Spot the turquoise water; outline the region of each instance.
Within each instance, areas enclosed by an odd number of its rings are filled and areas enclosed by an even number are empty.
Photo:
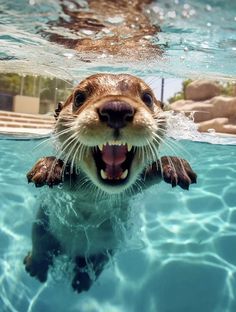
[[[66,271],[70,269],[67,260],[60,259],[45,285],[26,275],[22,262],[24,257],[31,247],[31,226],[37,210],[37,197],[41,191],[28,184],[24,176],[36,159],[43,154],[48,154],[46,150],[35,149],[38,141],[1,140],[0,177],[1,208],[0,213],[0,310],[4,312],[39,312],[43,311],[116,312],[236,312],[236,164],[236,142],[234,138],[228,139],[215,136],[203,136],[197,133],[190,120],[186,128],[186,120],[178,125],[178,117],[169,129],[169,137],[190,139],[177,142],[183,147],[178,149],[178,155],[187,158],[198,175],[198,183],[186,191],[162,183],[153,187],[132,200],[130,231],[127,235],[127,240],[116,254],[89,292],[78,295],[71,290]],[[236,58],[236,2],[215,0],[203,1],[156,1],[146,11],[155,23],[161,24],[162,32],[152,39],[164,49],[164,56],[155,60],[133,61],[132,57],[117,63],[110,55],[86,55],[92,63],[84,63],[76,52],[51,42],[42,33],[42,29],[52,31],[50,23],[63,16],[60,1],[33,0],[7,1],[0,0],[0,72],[31,73],[77,81],[84,76],[98,71],[127,72],[150,78],[153,86],[160,77],[188,78],[203,77],[207,78],[236,80],[236,69],[234,65]],[[67,31],[61,28],[52,30],[59,33]],[[209,142],[213,143],[194,142],[189,140]],[[77,1],[86,5],[86,1]]]
[[[1,206],[0,215],[1,247],[0,270],[1,274],[0,293],[1,312],[48,311],[78,311],[85,312],[110,311],[119,312],[123,311],[200,312],[233,312],[236,308],[236,255],[234,246],[236,245],[236,198],[235,194],[236,184],[236,149],[234,145],[217,145],[187,141],[178,142],[179,154],[187,158],[198,175],[198,183],[186,191],[179,188],[174,188],[162,182],[132,200],[132,215],[130,236],[89,291],[78,295],[71,290],[67,274],[63,274],[67,261],[61,261],[51,273],[47,283],[42,285],[24,271],[22,260],[31,247],[31,227],[37,208],[37,197],[41,191],[28,184],[24,175],[37,158],[42,154],[42,150],[35,148],[39,141],[23,141],[1,140],[1,157],[0,161],[1,173]]]
[[[133,61],[131,56],[118,62],[109,54],[94,55],[86,53],[86,59],[92,63],[83,62],[83,57],[72,50],[48,41],[49,33],[64,35],[68,38],[80,39],[86,35],[79,33],[72,33],[63,27],[56,27],[55,23],[61,18],[67,21],[68,17],[62,9],[62,1],[50,0],[22,0],[18,1],[10,0],[0,0],[0,14],[1,18],[0,27],[0,70],[24,73],[31,73],[45,75],[54,75],[66,79],[78,79],[91,73],[99,71],[111,71],[116,72],[125,71],[143,76],[148,75],[155,75],[159,77],[173,77],[188,78],[201,76],[214,78],[235,79],[236,73],[236,67],[231,65],[236,61],[236,2],[231,0],[224,1],[220,0],[197,1],[169,0],[154,1],[151,5],[146,8],[146,13],[154,23],[160,25],[162,31],[150,40],[160,46],[164,51],[163,56],[151,61],[149,59],[138,62]],[[81,4],[82,8],[86,9],[86,1],[78,0],[76,2]],[[63,1],[67,6],[73,10],[73,2]],[[96,36],[92,33],[90,37]]]

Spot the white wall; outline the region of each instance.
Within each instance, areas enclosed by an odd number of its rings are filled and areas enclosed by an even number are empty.
[[[17,95],[14,97],[13,104],[13,111],[16,112],[22,113],[37,114],[39,113],[39,98],[37,97],[33,97]]]

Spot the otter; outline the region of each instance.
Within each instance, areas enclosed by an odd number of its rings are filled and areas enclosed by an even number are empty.
[[[152,19],[151,6],[154,0],[132,0],[134,1],[120,0],[112,1],[102,0],[98,1],[94,0],[88,0],[86,9],[75,1],[69,2],[64,1],[57,4],[61,7],[63,15],[56,20],[49,22],[49,27],[43,28],[40,32],[51,41],[77,51],[81,61],[87,62],[91,62],[91,57],[96,56],[106,55],[108,59],[114,56],[115,61],[124,61],[124,56],[127,63],[127,59],[131,61],[137,60],[141,61],[145,59],[155,59],[163,54],[164,45],[158,45],[155,38],[161,30],[156,18],[153,24]],[[65,29],[64,33],[50,30],[51,26],[55,29]],[[75,36],[67,36],[68,32]]]
[[[99,275],[110,258],[119,246],[125,232],[119,224],[126,224],[129,217],[128,200],[132,194],[136,194],[146,188],[163,180],[174,187],[178,185],[184,189],[188,189],[190,184],[195,183],[197,176],[186,160],[172,156],[158,157],[159,146],[165,141],[166,119],[161,104],[155,97],[150,87],[141,79],[128,74],[95,74],[80,82],[64,104],[60,104],[55,113],[56,120],[54,135],[56,146],[56,155],[40,158],[27,174],[28,182],[34,183],[36,187],[47,185],[51,188],[46,190],[42,197],[43,201],[40,206],[32,230],[32,250],[24,259],[25,270],[42,282],[46,281],[49,267],[53,265],[54,257],[65,253],[74,263],[74,270],[72,284],[73,289],[79,293],[88,290]]]

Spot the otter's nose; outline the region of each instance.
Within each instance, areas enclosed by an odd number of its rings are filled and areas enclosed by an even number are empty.
[[[100,107],[98,111],[99,117],[102,122],[106,122],[108,126],[115,129],[119,129],[124,127],[126,126],[128,122],[132,122],[134,115],[135,112],[133,107],[127,103],[126,102],[116,101],[109,101],[104,104]]]

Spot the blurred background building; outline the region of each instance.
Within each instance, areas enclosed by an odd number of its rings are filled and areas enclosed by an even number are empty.
[[[61,80],[57,78],[52,78],[39,76],[25,75],[20,75],[13,73],[0,73],[0,110],[20,113],[37,114],[46,114],[55,111],[55,105],[60,101],[64,101],[70,93],[71,89],[72,83]]]

